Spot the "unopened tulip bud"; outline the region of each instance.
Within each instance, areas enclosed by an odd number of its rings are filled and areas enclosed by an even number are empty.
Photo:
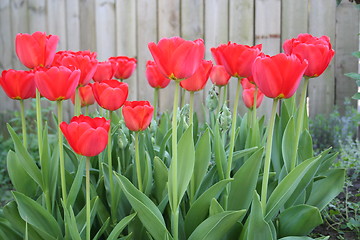
[[[118,144],[120,148],[121,149],[125,149],[128,144],[128,140],[123,130],[121,129],[119,129],[118,136]]]
[[[228,105],[224,104],[221,109],[219,113],[218,121],[219,123],[220,131],[223,132],[229,130],[231,126],[232,116],[231,112],[227,106]]]
[[[215,86],[213,86],[209,91],[207,96],[206,99],[206,106],[210,111],[214,111],[217,107],[219,103],[218,99],[218,95],[216,91],[215,90]]]

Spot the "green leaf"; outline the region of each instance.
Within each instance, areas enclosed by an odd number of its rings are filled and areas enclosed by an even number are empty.
[[[168,179],[168,169],[164,163],[160,158],[156,156],[154,159],[154,181],[155,187],[154,189],[156,198],[158,202],[162,202],[160,201],[164,198],[166,187],[166,186]]]
[[[7,158],[7,170],[12,183],[16,190],[30,197],[31,197],[35,196],[37,189],[37,184],[28,174],[19,160],[15,152],[14,152],[10,150],[8,153]]]
[[[246,212],[244,209],[239,211],[226,211],[212,216],[208,218],[199,225],[187,240],[215,240],[222,239],[228,232],[237,221],[244,216]]]
[[[299,140],[298,153],[299,158],[299,162],[301,162],[314,156],[313,151],[313,145],[312,138],[308,130],[305,130],[301,135]]]
[[[60,228],[57,222],[53,216],[39,204],[30,198],[21,193],[17,192],[13,192],[13,195],[18,206],[19,212],[22,219],[35,227],[48,234],[56,239],[62,239],[62,233]]]
[[[198,225],[205,219],[209,212],[209,207],[213,198],[218,196],[222,192],[229,182],[233,180],[234,179],[226,179],[220,181],[213,185],[198,198],[193,204],[190,208],[185,218],[185,231],[187,236],[191,235],[191,234]]]
[[[291,168],[291,161],[295,150],[296,152],[296,147],[294,147],[295,141],[294,142],[295,134],[295,126],[294,119],[295,118],[291,117],[288,122],[285,129],[282,140],[282,152],[285,168],[286,166],[286,171],[289,172]]]
[[[211,202],[209,210],[209,216],[212,216],[222,212],[224,212],[224,210],[218,201],[214,198],[211,201]]]
[[[353,56],[359,58],[360,58],[360,51],[356,51],[352,53]]]
[[[340,193],[343,189],[345,178],[345,169],[331,169],[326,172],[326,178],[316,181],[313,185],[311,193],[307,202],[308,205],[315,206],[321,210],[334,198]]]
[[[195,156],[195,150],[193,140],[193,133],[192,128],[190,125],[180,139],[177,148],[177,154],[178,152],[177,161],[177,168],[175,169],[176,173],[175,175],[173,174],[174,170],[174,162],[171,162],[168,178],[169,200],[171,209],[173,210],[177,209],[186,190],[188,186],[192,176],[194,168]],[[177,191],[173,188],[175,181]]]
[[[313,158],[307,160],[300,164],[285,177],[278,185],[274,190],[270,196],[267,202],[265,219],[268,220],[272,219],[277,213],[283,205],[289,198],[295,190],[298,185],[303,177],[308,171],[321,157],[317,157]]]
[[[15,151],[17,155],[19,161],[32,179],[43,189],[42,175],[41,174],[40,170],[37,166],[34,160],[30,155],[26,149],[24,147],[20,139],[15,132],[11,127],[8,123],[7,127],[15,146]]]
[[[350,73],[345,73],[344,75],[351,78],[356,80],[360,80],[360,74],[352,72]]]
[[[80,161],[80,165],[79,165],[75,176],[71,187],[68,195],[67,202],[67,207],[75,205],[74,204],[78,194],[81,187],[82,181],[84,176],[85,166],[85,159],[82,159],[82,161]]]
[[[125,194],[134,210],[137,212],[139,218],[145,227],[152,236],[157,240],[163,240],[168,233],[167,228],[166,230],[165,222],[163,218],[161,213],[154,203],[144,194],[137,189],[127,178],[121,175],[116,174],[116,178],[119,182],[121,188]]]
[[[259,148],[255,153],[251,155],[243,165],[236,173],[234,176],[234,180],[230,186],[231,186],[228,198],[228,209],[233,210],[248,209],[252,200],[252,194],[255,190],[258,179],[260,169],[262,164],[262,160],[263,148]]]
[[[279,237],[294,236],[300,236],[307,235],[317,226],[323,223],[321,215],[318,208],[312,206],[306,205],[298,205],[287,209],[279,215]]]
[[[107,240],[117,240],[120,234],[123,230],[133,219],[136,215],[136,213],[134,213],[130,215],[125,217],[118,223],[116,225],[113,229],[109,236],[108,236]]]
[[[224,173],[224,169],[226,169],[226,155],[223,142],[221,137],[218,124],[217,123],[214,132],[214,144],[215,160],[216,166],[218,173],[218,175],[220,179],[224,179],[225,174]]]
[[[285,237],[278,240],[321,240],[319,239],[323,240],[327,240],[331,237],[322,237],[314,239],[309,237],[299,236],[287,236],[289,237]]]
[[[81,237],[79,231],[77,227],[76,219],[74,215],[74,213],[72,207],[66,208],[63,203],[64,214],[65,222],[65,228],[66,226],[71,237],[71,239],[76,240],[81,240]]]
[[[0,239],[6,239],[17,240],[21,240],[23,239],[19,233],[14,229],[6,219],[2,218],[0,218]]]
[[[262,208],[260,201],[259,195],[254,191],[252,204],[251,211],[249,218],[249,222],[247,232],[247,239],[255,239],[253,240],[262,239],[271,240],[273,239],[270,227],[269,225],[264,219]]]
[[[360,93],[357,93],[353,95],[352,98],[355,99],[360,99]]]

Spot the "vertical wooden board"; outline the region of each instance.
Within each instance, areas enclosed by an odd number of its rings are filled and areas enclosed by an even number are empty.
[[[311,117],[313,117],[317,114],[329,114],[333,110],[334,104],[334,90],[335,86],[334,75],[334,58],[331,63],[325,72],[319,77],[310,80],[309,89],[308,88],[309,104],[309,112]],[[323,35],[329,36],[334,48],[335,46],[335,39],[336,5],[336,1],[320,0],[310,0],[309,31],[309,33],[315,36],[319,37]]]
[[[187,40],[204,39],[204,0],[181,0],[181,23],[180,25],[181,29],[181,37]],[[202,120],[201,115],[202,117],[202,105],[207,94],[204,89],[195,93],[194,111],[197,112],[198,116]],[[185,94],[185,102],[188,103],[189,101],[189,94]]]
[[[255,0],[255,44],[262,44],[264,53],[270,55],[274,55],[279,53],[281,44],[280,39],[281,23],[280,19],[281,13],[281,0]],[[272,103],[272,99],[264,98],[261,106],[259,107],[258,114],[260,116],[264,114],[269,117],[271,113]]]
[[[29,32],[32,33],[38,31],[47,32],[47,24],[46,5],[46,1],[44,0],[28,0],[28,4],[29,20],[28,18],[29,26]]]
[[[11,23],[13,44],[11,46],[12,50],[13,48],[12,55],[12,64],[14,69],[22,69],[26,70],[27,68],[22,65],[18,59],[15,50],[14,46],[15,38],[16,34],[21,33],[29,33],[28,22],[28,12],[27,5],[28,7],[27,1],[23,0],[12,0],[11,2],[10,0],[11,6]]]
[[[80,50],[85,50],[96,51],[96,39],[95,18],[95,0],[79,0],[80,18]]]
[[[97,0],[95,9],[96,27],[96,47],[99,61],[103,61],[107,59],[112,56],[116,56],[116,43],[115,22],[116,24],[115,17],[115,0]]]
[[[354,52],[359,50],[359,38],[358,34],[359,30],[360,15],[360,11],[351,3],[343,1],[336,9],[336,42],[335,75],[335,102],[341,113],[344,113],[344,104],[345,98],[351,98],[357,91],[357,86],[355,80],[349,78],[343,75],[349,72],[358,72],[358,59],[351,55]],[[352,105],[357,108],[357,101],[352,100]]]
[[[66,12],[65,1],[63,0],[54,0],[50,1],[47,1],[48,24],[48,30],[49,34],[52,34],[60,36],[59,37],[58,49],[61,50],[67,50],[67,44],[66,23],[66,17],[65,10]]]
[[[116,3],[116,48],[118,56],[127,56],[137,58],[136,32],[137,28],[136,9],[136,1],[121,0],[117,0]],[[130,78],[126,80],[129,86],[129,99],[137,99],[137,74],[138,70],[135,70],[134,74]]]
[[[308,33],[308,0],[282,0],[281,11],[281,44],[287,39],[295,38],[298,34],[303,33]]]
[[[10,11],[11,7],[10,4],[10,0],[2,0],[0,3],[0,47],[1,51],[0,66],[0,75],[3,70],[9,69],[13,67],[12,63],[12,59],[14,52],[14,46],[13,41],[14,43],[15,34],[13,37],[11,26],[11,20]],[[2,113],[9,110],[14,110],[14,101],[10,100],[1,88],[0,93],[0,112]]]
[[[246,0],[240,1],[234,0],[230,0],[229,5],[229,41],[234,42],[239,44],[243,44],[251,46],[254,45],[254,28],[255,30],[254,21],[254,0]],[[236,79],[232,78],[229,83],[229,95],[231,110],[233,105],[234,101],[237,84]],[[243,103],[240,96],[238,108],[238,111],[241,116],[247,112],[247,108]],[[242,89],[241,92],[242,95]]]
[[[180,35],[180,0],[158,0],[158,37],[159,41],[162,38],[167,37],[167,38]],[[173,104],[174,88],[174,84],[172,81],[165,89],[161,90],[159,96],[159,111],[162,112],[167,111],[171,111]]]
[[[67,49],[70,50],[75,51],[79,51],[80,49],[80,17],[79,0],[66,0],[66,18],[67,34],[66,32],[67,40]]]

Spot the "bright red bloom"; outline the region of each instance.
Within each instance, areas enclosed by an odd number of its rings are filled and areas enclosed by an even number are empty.
[[[58,101],[68,99],[74,94],[79,82],[80,74],[80,70],[75,70],[73,71],[63,66],[53,67],[46,71],[35,71],[35,82],[40,94],[51,101]]]
[[[43,32],[36,32],[31,35],[24,33],[20,33],[16,35],[15,45],[16,49],[16,53],[18,57],[22,64],[29,68],[33,68],[39,66],[49,67],[52,64],[56,50],[57,45],[59,40],[59,37],[55,35],[47,35]]]
[[[146,66],[146,77],[151,87],[156,88],[164,88],[170,83],[170,79],[169,79],[164,75],[160,72],[155,62],[151,61],[147,61]]]
[[[248,77],[252,75],[251,71],[253,63],[256,57],[262,54],[261,52],[262,46],[261,44],[254,46],[250,46],[233,43],[230,42],[226,45],[222,44],[217,48],[212,48],[211,50],[216,62],[224,66],[226,70],[231,76],[245,78],[243,77]]]
[[[90,84],[93,90],[94,95],[95,99],[100,106],[105,109],[113,111],[118,109],[123,105],[126,100],[128,96],[128,84],[112,79],[114,80],[105,80],[99,83],[97,82]]]
[[[306,70],[304,75],[310,77],[317,77],[321,75],[325,70],[328,66],[335,53],[331,45],[329,36],[323,36],[319,38],[313,36],[309,34],[299,34],[297,38],[289,39],[284,42],[283,47],[286,54],[294,54],[308,61],[308,67]]]
[[[148,101],[126,101],[123,106],[122,109],[122,113],[124,118],[125,124],[129,130],[134,131],[143,131],[149,126],[152,119],[154,108]]]
[[[94,95],[92,89],[93,88],[89,85],[85,85],[87,86],[79,87],[79,91],[81,102],[81,107],[83,107],[91,105],[95,103],[95,100]],[[75,93],[71,98],[72,103],[75,104]]]
[[[225,66],[219,65],[214,65],[212,69],[210,74],[210,78],[213,84],[214,84],[217,86],[223,86],[227,85],[231,77],[227,72],[224,67]]]
[[[116,57],[110,57],[109,60],[111,62],[117,63],[116,64],[114,77],[118,79],[127,79],[131,76],[134,71],[136,67],[137,60],[135,58],[131,58],[124,56],[120,56]]]
[[[34,73],[29,71],[25,71],[17,70],[9,69],[11,70],[5,70],[2,72],[2,76],[0,78],[0,84],[5,92],[9,98],[13,99],[18,100],[26,99],[35,97],[36,89],[34,77]]]
[[[255,61],[252,69],[254,81],[258,87],[267,97],[272,98],[290,98],[294,94],[298,87],[302,77],[308,65],[306,60],[300,60],[297,56],[293,55],[288,55],[281,53],[271,57],[269,56],[258,57]]]
[[[53,66],[65,66],[69,68],[72,68],[79,69],[81,72],[79,83],[79,86],[84,86],[88,84],[92,78],[95,73],[97,68],[98,62],[95,57],[96,57],[96,53],[93,53],[89,51],[81,51],[77,52],[69,51],[61,51],[57,53],[56,54]]]
[[[193,91],[191,92],[202,90],[205,86],[209,77],[211,70],[213,65],[211,61],[202,60],[201,64],[195,73],[190,77],[180,82],[180,86],[188,91]]]
[[[93,76],[93,80],[96,82],[100,82],[104,80],[109,80],[113,78],[115,73],[116,64],[115,62],[105,61],[103,62],[98,62],[97,70]]]
[[[195,72],[201,63],[201,61],[204,57],[205,49],[204,43],[202,39],[198,39],[194,41],[188,41],[183,39],[179,37],[174,37],[170,38],[162,38],[156,45],[153,41],[147,45],[159,69],[164,75],[173,80],[179,79],[183,79],[191,77]]]
[[[92,118],[87,116],[82,115],[76,116],[71,119],[69,124],[65,122],[60,123],[60,128],[72,149],[78,154],[89,157],[98,155],[100,153],[106,148],[108,141],[108,137],[110,125],[110,121],[100,117]]]
[[[264,95],[254,84],[250,83],[253,82],[253,78],[251,76],[250,82],[248,78],[246,78],[242,79],[241,83],[243,87],[242,97],[243,101],[247,108],[248,108],[252,109],[254,105],[254,96],[256,90],[257,92],[257,101],[256,108],[258,108],[261,104],[263,100],[264,96]]]

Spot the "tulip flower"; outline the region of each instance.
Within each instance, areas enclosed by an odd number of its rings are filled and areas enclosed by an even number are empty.
[[[131,76],[134,71],[136,67],[137,60],[135,58],[131,58],[124,56],[119,56],[117,57],[110,57],[109,60],[111,62],[116,63],[114,77],[121,80],[127,79]]]
[[[224,67],[225,66],[219,65],[214,65],[212,69],[210,74],[210,78],[213,84],[217,86],[225,86],[227,85],[229,81],[231,76],[228,74]]]
[[[171,38],[162,38],[157,45],[152,42],[148,44],[149,49],[153,57],[155,62],[158,66],[160,70],[164,75],[173,80],[178,80],[188,78],[193,75],[199,66],[204,56],[205,50],[204,43],[202,39],[198,39],[194,41],[188,41],[183,39],[179,37],[173,37]]]
[[[43,96],[51,101],[59,101],[69,99],[74,94],[75,90],[78,85],[80,76],[80,70],[75,70],[73,71],[63,66],[53,67],[46,71],[35,71],[35,79],[36,85],[38,89],[42,96]]]
[[[297,38],[289,39],[284,42],[283,47],[286,54],[294,54],[303,59],[306,59],[308,62],[308,66],[304,74],[305,76],[310,77],[317,77],[321,75],[325,70],[329,64],[333,57],[335,53],[330,42],[330,38],[327,36],[323,36],[319,38],[313,36],[309,34],[299,34]]]
[[[115,62],[105,61],[103,62],[99,62],[95,73],[93,76],[93,80],[96,82],[101,82],[104,80],[109,80],[113,78],[115,73],[116,64]]]
[[[254,81],[258,87],[267,97],[280,99],[283,98],[290,98],[294,94],[298,87],[301,79],[308,65],[306,60],[300,60],[297,56],[293,55],[288,55],[281,53],[271,57],[269,56],[258,57],[255,61],[252,69]]]
[[[119,109],[124,103],[128,96],[128,84],[121,82],[118,81],[113,79],[114,80],[105,80],[99,83],[97,82],[91,84],[93,91],[95,99],[100,106],[105,109],[112,111]]]
[[[186,90],[192,92],[198,91],[202,90],[205,86],[209,77],[211,70],[213,65],[211,61],[202,60],[201,64],[195,73],[190,77],[180,82],[180,86]]]
[[[252,109],[254,108],[255,103],[254,99],[256,94],[256,108],[258,108],[261,104],[264,97],[264,95],[255,85],[250,83],[250,81],[246,78],[244,78],[241,83],[243,87],[242,97],[243,101],[247,108]]]
[[[89,85],[85,85],[87,86],[80,87],[79,90],[81,102],[81,107],[86,107],[95,103],[95,99],[94,96],[92,89],[93,88]],[[75,93],[71,98],[72,103],[75,104]]]
[[[57,45],[59,40],[59,37],[55,35],[47,35],[43,32],[36,32],[31,35],[24,33],[20,33],[16,35],[15,46],[17,55],[22,64],[29,68],[34,68],[38,66],[48,67],[52,64],[56,50]]]
[[[170,79],[166,77],[166,76],[162,74],[154,61],[147,61],[146,66],[146,77],[150,86],[154,88],[164,88],[170,83]]]
[[[21,100],[35,97],[35,90],[36,90],[34,77],[34,73],[29,71],[15,70],[11,69],[9,70],[5,70],[2,72],[2,76],[0,78],[0,84],[4,91],[10,99]]]

